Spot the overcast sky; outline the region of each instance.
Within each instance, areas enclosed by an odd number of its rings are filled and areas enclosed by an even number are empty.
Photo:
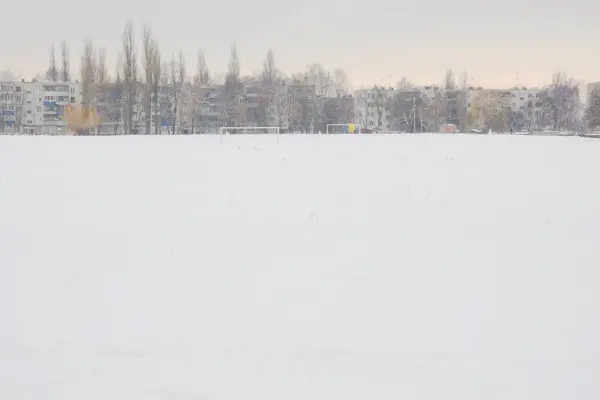
[[[80,53],[85,37],[107,48],[109,72],[114,75],[116,55],[121,50],[120,35],[128,18],[132,19],[139,39],[143,23],[150,23],[159,40],[164,54],[169,56],[180,49],[184,50],[190,74],[195,67],[197,48],[203,48],[211,71],[226,71],[230,44],[237,41],[243,75],[260,69],[266,50],[270,47],[274,49],[277,66],[287,73],[301,71],[310,63],[321,63],[327,68],[343,67],[354,86],[386,82],[396,83],[403,75],[418,84],[441,83],[445,68],[454,68],[459,73],[467,69],[472,84],[490,87],[506,87],[514,85],[520,75],[520,83],[535,86],[549,81],[552,73],[559,69],[578,79],[588,81],[600,80],[600,27],[596,21],[600,12],[600,0],[507,0],[497,1],[455,0],[406,1],[390,0],[309,0],[289,2],[270,0],[197,1],[173,0],[166,1],[116,0],[94,1],[59,0],[48,1],[33,0],[24,3],[11,1],[2,6],[0,69],[22,70],[27,78],[47,68],[49,44],[67,40],[72,50],[72,70],[78,74]]]

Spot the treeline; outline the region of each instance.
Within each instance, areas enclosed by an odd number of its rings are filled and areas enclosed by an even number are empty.
[[[103,105],[103,120],[126,133],[135,131],[140,124],[148,132],[159,133],[160,126],[155,121],[167,118],[173,121],[170,126],[174,134],[177,123],[197,127],[202,117],[201,109],[207,105],[197,96],[198,88],[213,84],[223,85],[225,101],[217,113],[221,115],[221,125],[240,125],[242,118],[235,101],[243,85],[258,85],[265,88],[257,115],[253,117],[256,123],[294,124],[304,130],[311,126],[355,120],[366,126],[366,116],[357,110],[372,110],[377,115],[375,127],[408,130],[436,130],[440,124],[452,123],[464,130],[476,124],[495,130],[579,129],[585,125],[590,129],[600,125],[600,90],[596,90],[589,96],[592,100],[583,113],[578,82],[563,73],[555,73],[550,82],[533,102],[517,110],[491,103],[482,106],[485,110],[483,117],[473,115],[467,94],[470,88],[466,71],[458,80],[451,68],[447,70],[440,85],[434,85],[434,94],[426,98],[415,90],[415,86],[405,77],[396,83],[391,97],[387,85],[374,85],[367,90],[358,92],[354,99],[356,109],[350,112],[342,102],[325,102],[310,104],[296,92],[278,92],[273,87],[284,85],[313,85],[315,98],[343,98],[351,93],[347,74],[340,68],[329,71],[319,64],[313,64],[303,71],[287,75],[277,68],[273,51],[267,49],[261,72],[251,75],[241,75],[241,61],[238,55],[236,44],[232,43],[228,68],[224,74],[214,73],[209,67],[201,48],[197,50],[196,69],[188,72],[183,51],[168,58],[161,51],[159,44],[150,27],[145,24],[137,35],[133,23],[129,20],[124,29],[114,69],[107,66],[105,48],[97,48],[90,40],[84,43],[79,62],[79,79],[82,85],[82,104],[88,106]],[[58,47],[51,45],[48,67],[43,77],[50,81],[72,81],[75,74],[70,67],[70,48],[63,40]],[[167,105],[159,104],[160,91],[167,87],[172,101]],[[275,121],[267,121],[268,112],[276,114]],[[458,96],[451,98],[446,94],[450,91],[459,92]],[[120,95],[111,95],[110,86]]]

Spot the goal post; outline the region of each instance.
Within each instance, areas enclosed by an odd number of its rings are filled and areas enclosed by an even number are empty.
[[[345,124],[326,124],[326,134],[345,133],[361,133],[361,124],[347,123]]]
[[[241,126],[237,127],[223,127],[219,128],[219,134],[221,144],[223,141],[223,135],[238,134],[271,134],[275,134],[277,138],[277,143],[279,143],[279,138],[280,128],[276,126],[255,127],[246,127]]]
[[[237,127],[223,127],[219,128],[219,134],[223,135],[224,134],[280,134],[280,128],[275,126],[257,127],[247,127],[239,126]]]

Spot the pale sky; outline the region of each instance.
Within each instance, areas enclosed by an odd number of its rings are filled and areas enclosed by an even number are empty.
[[[160,1],[124,0],[88,1],[62,0],[32,0],[25,3],[11,1],[3,4],[1,29],[0,70],[9,68],[29,78],[47,68],[50,43],[67,40],[72,49],[72,72],[78,75],[80,54],[86,37],[107,49],[109,73],[114,74],[117,53],[121,50],[120,36],[128,17],[134,22],[139,45],[143,23],[149,23],[160,42],[163,54],[168,56],[182,48],[187,58],[187,66],[190,76],[195,68],[197,48],[203,48],[211,72],[226,70],[231,42],[236,41],[243,75],[260,70],[267,48],[273,48],[278,68],[289,74],[304,70],[309,63],[320,63],[330,70],[340,66],[347,72],[354,86],[397,82],[403,75],[416,84],[441,83],[446,67],[454,68],[459,74],[467,70],[471,84],[499,88],[513,86],[517,82],[534,87],[547,83],[554,71],[561,70],[578,80],[591,81],[600,80],[600,54],[598,50],[600,1],[596,0],[454,0],[405,1],[389,0],[307,0],[288,3],[274,0],[228,1],[207,2],[178,0]]]

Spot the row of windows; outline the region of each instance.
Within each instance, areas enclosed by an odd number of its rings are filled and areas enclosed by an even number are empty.
[[[539,92],[535,94],[535,97],[533,93],[529,93],[527,97],[530,99],[535,98],[539,98],[541,97],[541,93],[539,93]],[[512,93],[512,98],[516,98],[517,97],[515,93]],[[524,100],[524,97],[522,96],[521,95],[520,100]]]
[[[75,102],[75,98],[73,97],[69,98],[68,96],[55,96],[49,95],[51,96],[44,96],[44,101],[54,101],[65,102],[69,102],[69,99],[71,102]],[[41,102],[41,97],[40,100]]]
[[[44,91],[49,92],[69,92],[69,87],[67,86],[44,86],[43,89]],[[74,88],[71,88],[71,92],[74,92]]]
[[[7,94],[3,94],[5,95],[0,95],[0,101],[19,101],[21,100],[21,96],[19,95]]]

